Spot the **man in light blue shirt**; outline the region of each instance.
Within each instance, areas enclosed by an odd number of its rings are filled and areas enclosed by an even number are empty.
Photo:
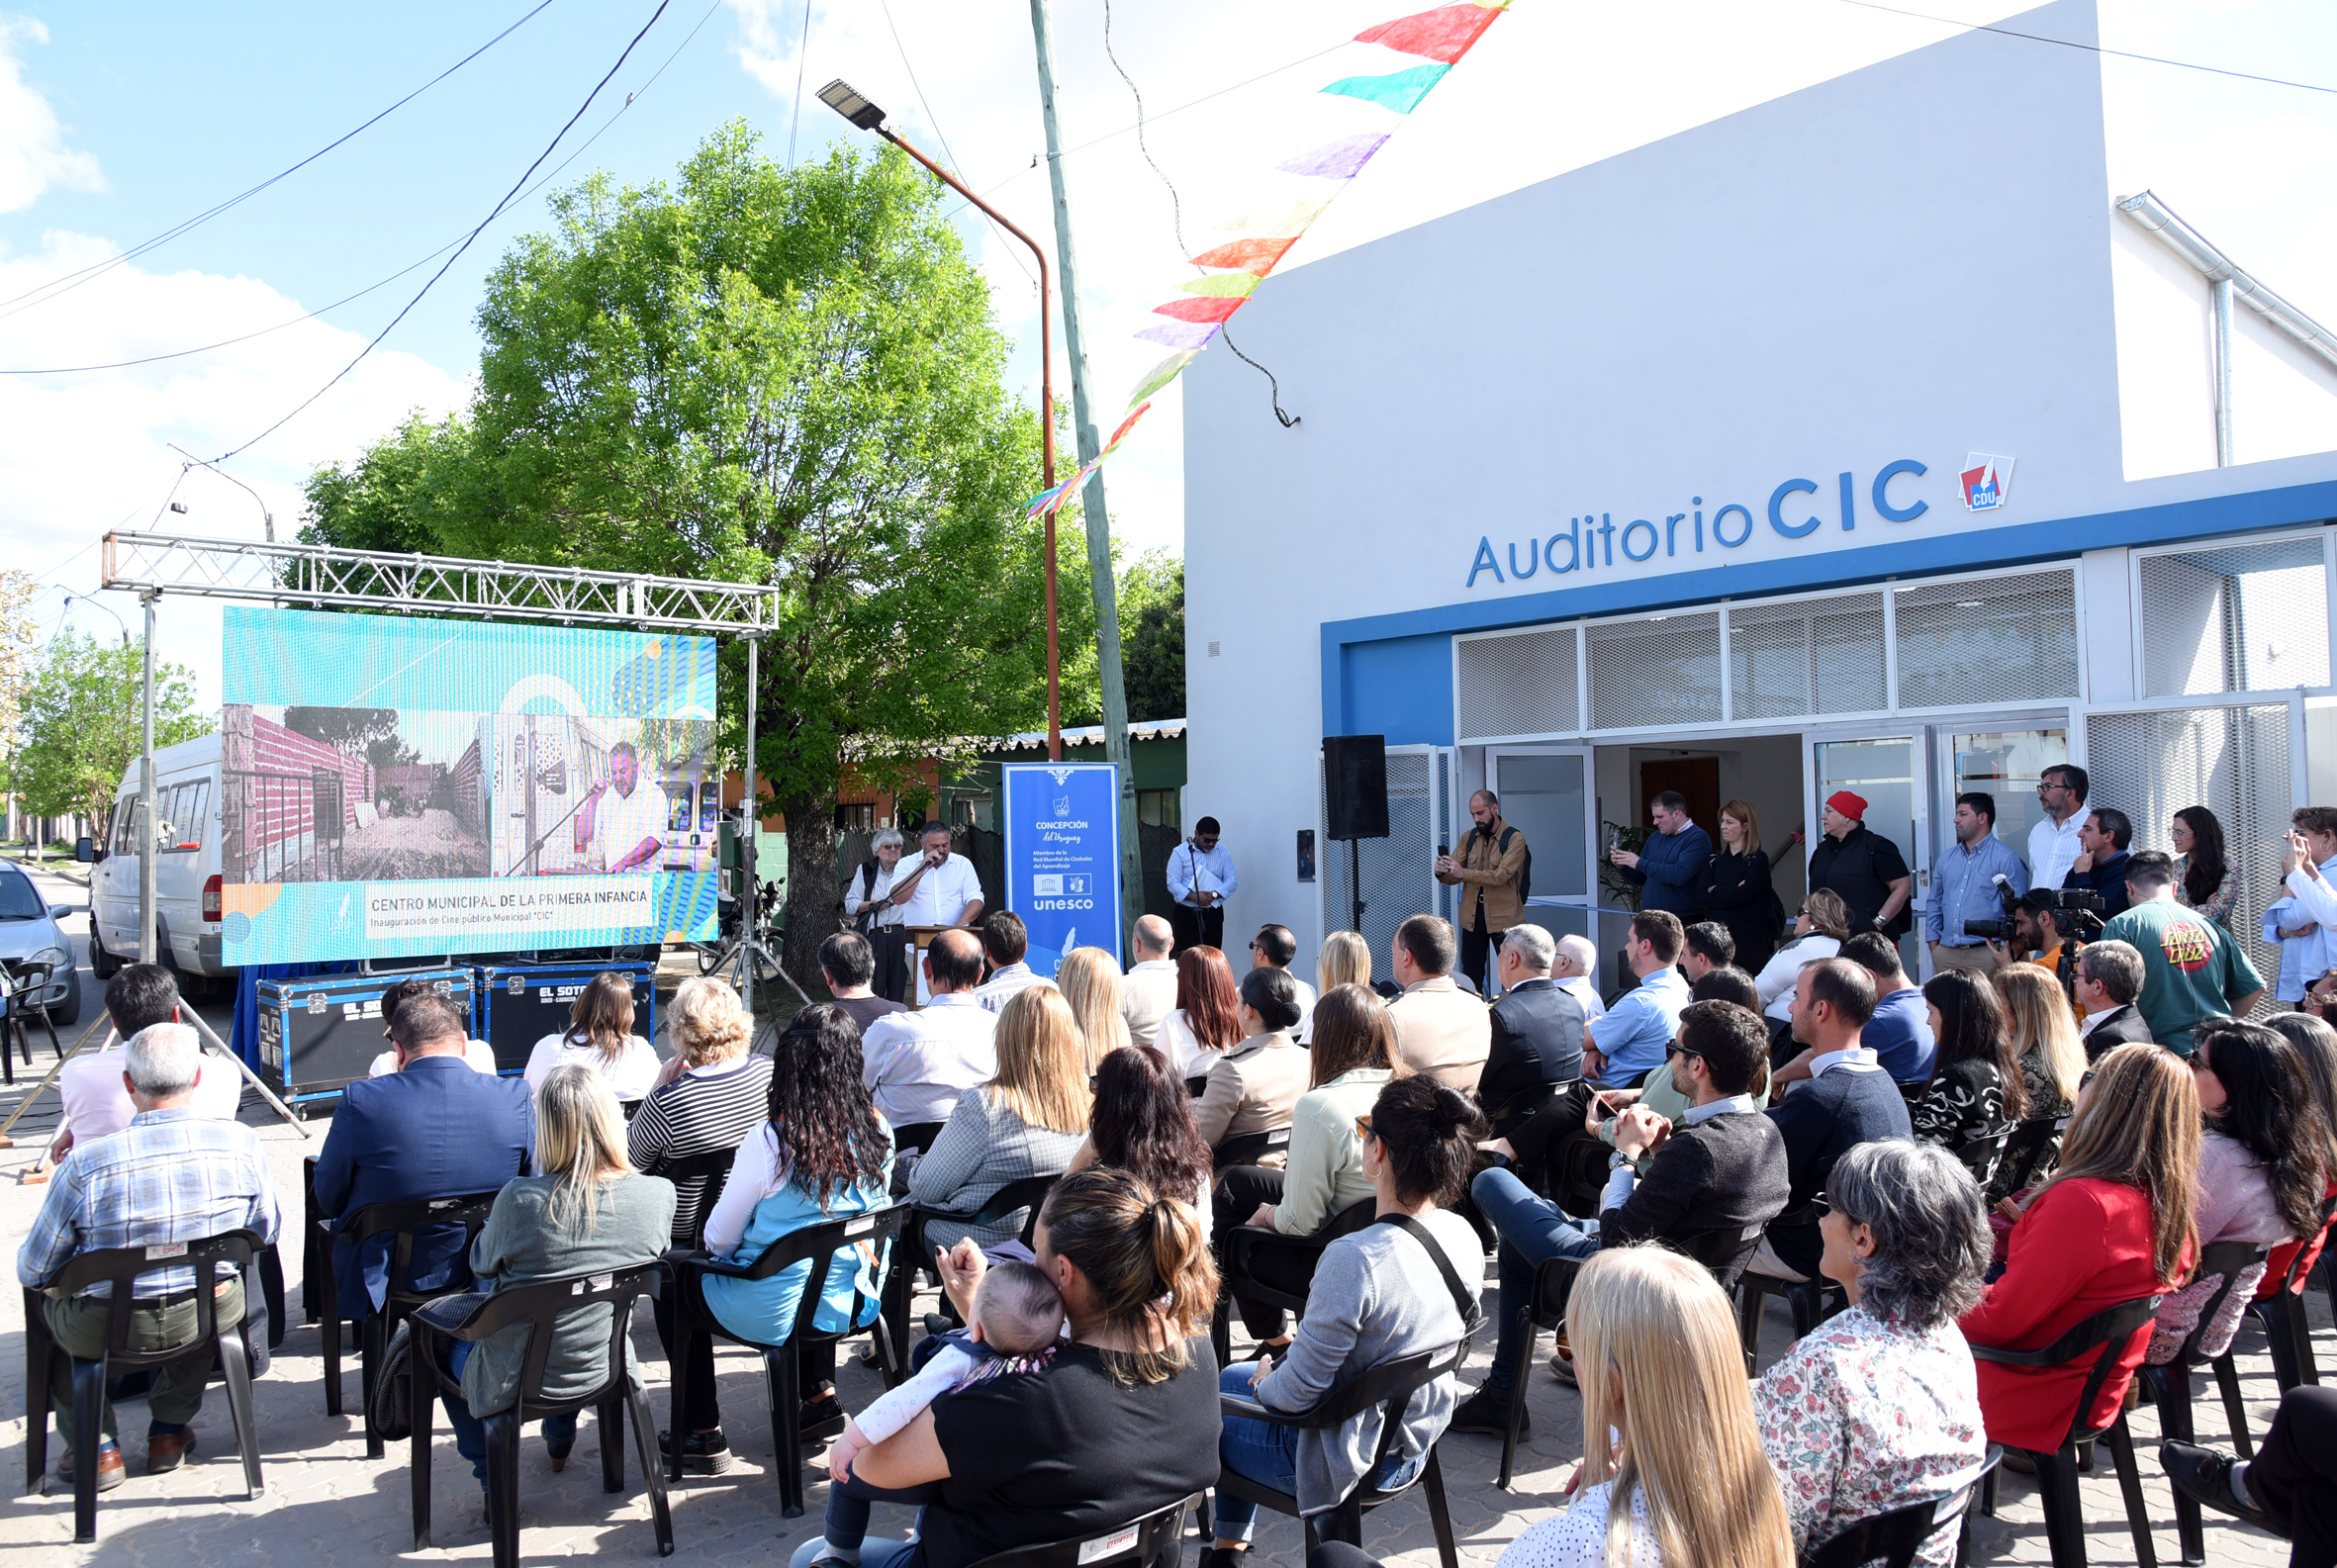
[[[2030,889],[2029,872],[2018,854],[1995,835],[1996,803],[1992,794],[1976,791],[1957,795],[1954,817],[1955,841],[1934,863],[1931,897],[1923,918],[1935,969],[1955,968],[1987,972],[1991,968],[1985,939],[1965,933],[1966,922],[2004,918],[2003,900],[1994,878],[2004,876],[2015,898]]]
[[[1689,985],[1675,967],[1685,944],[1685,930],[1678,917],[1664,910],[1642,910],[1633,917],[1627,957],[1640,983],[1616,1001],[1607,1013],[1585,1025],[1585,1073],[1611,1087],[1636,1085],[1639,1078],[1664,1061],[1667,1047],[1677,1034],[1680,1016],[1692,999]]]
[[[1214,817],[1204,816],[1196,824],[1193,836],[1170,853],[1166,869],[1166,881],[1172,901],[1171,918],[1176,954],[1192,946],[1209,946],[1223,949],[1224,902],[1239,886],[1231,851],[1220,847],[1220,825]]]

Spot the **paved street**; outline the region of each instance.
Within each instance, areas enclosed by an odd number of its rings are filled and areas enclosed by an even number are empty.
[[[268,1485],[262,1501],[242,1502],[224,1393],[216,1384],[197,1423],[200,1461],[160,1479],[140,1475],[142,1408],[125,1410],[130,1482],[101,1500],[96,1547],[72,1547],[70,1495],[15,1495],[0,1516],[0,1555],[30,1548],[26,1562],[143,1562],[178,1568],[321,1568],[385,1561],[411,1552],[405,1447],[368,1461],[355,1418],[324,1415],[319,1330],[298,1321],[298,1249],[285,1256],[296,1321],[256,1392]],[[718,1357],[728,1437],[741,1462],[726,1476],[686,1480],[673,1501],[678,1562],[710,1563],[776,1561],[817,1531],[825,1472],[813,1472],[806,1518],[781,1519],[760,1366],[745,1353],[729,1347]],[[1499,1442],[1479,1436],[1449,1436],[1441,1452],[1462,1559],[1488,1568],[1522,1529],[1555,1511],[1580,1447],[1579,1400],[1537,1369],[1530,1403],[1536,1437],[1522,1449],[1515,1490],[1495,1490]],[[532,1430],[522,1456],[523,1555],[533,1563],[598,1552],[622,1560],[655,1560],[644,1495],[606,1496],[598,1485],[601,1432],[588,1417],[568,1470],[554,1476]],[[489,1560],[479,1495],[440,1422],[435,1462],[435,1560]],[[1978,1562],[2048,1562],[2032,1482],[2008,1475],[2001,1518],[1978,1522]],[[0,1293],[0,1443],[19,1466],[25,1432],[21,1292]],[[247,1094],[243,1115],[269,1151],[290,1220],[297,1223],[301,1156],[319,1147],[328,1123],[320,1119],[301,1131],[277,1121]],[[1366,1542],[1375,1553],[1420,1568],[1436,1561],[1426,1505],[1416,1492],[1366,1521]],[[2136,1561],[2104,1453],[2100,1473],[2085,1482],[2092,1562],[2109,1565]],[[17,1150],[0,1152],[0,1234],[12,1255],[46,1189],[16,1182],[35,1154],[22,1136],[37,1118],[26,1117]],[[2178,1561],[2170,1489],[2156,1468],[2157,1417],[2146,1408],[2132,1417],[2158,1556]],[[2288,1559],[2285,1543],[2209,1515],[2210,1561],[2271,1567]],[[2249,1329],[2239,1355],[2253,1432],[2260,1436],[2277,1397],[2260,1335]],[[1276,1568],[1299,1568],[1304,1546],[1296,1524],[1268,1517],[1260,1547]],[[666,1409],[666,1366],[644,1309],[632,1333],[658,1411]],[[2337,1345],[2324,1293],[2309,1300],[2319,1363],[2337,1367]],[[847,1407],[863,1407],[878,1388],[873,1374],[847,1364],[842,1387]],[[1783,1352],[1790,1331],[1781,1305],[1772,1304],[1763,1361]],[[2202,1396],[2197,1418],[2207,1442],[2222,1440],[2220,1405]],[[879,1506],[875,1532],[902,1533],[908,1512]],[[359,1387],[353,1357],[344,1363],[345,1395],[353,1413]],[[1472,1382],[1489,1358],[1489,1333],[1472,1360]],[[628,1487],[641,1481],[627,1443]]]

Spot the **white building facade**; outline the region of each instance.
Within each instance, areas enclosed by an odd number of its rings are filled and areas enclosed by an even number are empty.
[[[1750,801],[1791,910],[1823,798],[1851,787],[1916,868],[1922,906],[1959,791],[1993,792],[2003,838],[2024,851],[2041,769],[2070,761],[2093,775],[2092,802],[2130,813],[2138,847],[2166,848],[2172,811],[2204,803],[2222,819],[2244,887],[2232,930],[2252,943],[2292,807],[2337,797],[2337,705],[2329,613],[2337,545],[2337,340],[2244,273],[2217,297],[2213,243],[2168,228],[2164,206],[2107,189],[2099,66],[2091,53],[1972,32],[1275,277],[1240,318],[1244,350],[1273,366],[1298,427],[1261,416],[1253,372],[1229,354],[1206,353],[1186,376],[1188,777],[1182,816],[1217,815],[1243,863],[1227,933],[1283,920],[1306,949],[1353,920],[1350,847],[1325,838],[1320,737],[1377,733],[1387,740],[1391,835],[1354,848],[1375,962],[1405,914],[1452,909],[1429,866],[1467,829],[1467,793],[1490,785],[1534,846],[1534,917],[1616,950],[1622,925],[1596,868],[1614,826],[1645,825],[1647,796],[1678,786],[1716,837],[1718,801]],[[2031,13],[2059,37],[2092,35],[2087,0]]]

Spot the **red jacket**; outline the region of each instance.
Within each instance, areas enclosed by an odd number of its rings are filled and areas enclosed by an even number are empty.
[[[2300,1294],[2322,1251],[2331,1227],[2324,1226],[2310,1237],[2281,1244],[2269,1251],[2266,1269],[2255,1295],[2257,1301],[2269,1300],[2277,1295],[2300,1249],[2306,1252],[2301,1266],[2296,1271],[2296,1290]],[[2332,1176],[2324,1190],[2324,1199],[2337,1197],[2337,1176]]]
[[[2098,1179],[2077,1179],[2054,1183],[2023,1215],[2010,1234],[2007,1270],[1960,1323],[1968,1342],[2013,1349],[2041,1349],[2099,1311],[2175,1288],[2153,1268],[2153,1218],[2148,1195],[2140,1189]],[[2099,1354],[2113,1354],[2118,1364],[2104,1381],[2086,1424],[2097,1428],[2111,1420],[2148,1345],[2151,1320],[2147,1319],[2126,1341],[2055,1368],[2031,1369],[1978,1361],[1979,1398],[1988,1434],[1995,1442],[2051,1452],[2068,1438],[2080,1392]],[[2189,1271],[2192,1253],[2188,1244],[2179,1276]]]

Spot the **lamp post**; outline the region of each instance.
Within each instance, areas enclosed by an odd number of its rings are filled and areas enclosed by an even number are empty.
[[[275,542],[272,513],[259,494],[247,484],[220,467],[214,462],[200,458],[175,443],[170,443],[173,450],[179,450],[188,460],[188,466],[202,466],[245,490],[262,508],[264,536],[268,543]]]
[[[1042,341],[1041,386],[1044,486],[1050,491],[1057,485],[1052,396],[1052,336],[1047,256],[1040,244],[919,149],[885,125],[885,111],[839,78],[821,89],[817,98],[859,129],[873,132],[898,147],[1030,248],[1039,266]],[[1044,541],[1047,661],[1048,752],[1050,761],[1062,761],[1059,667],[1057,542],[1056,511],[1052,509],[1046,515]]]

